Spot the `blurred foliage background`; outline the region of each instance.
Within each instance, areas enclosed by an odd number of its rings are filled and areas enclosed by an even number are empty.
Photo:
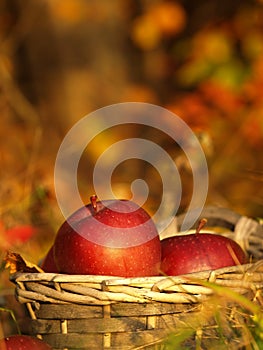
[[[209,168],[209,189],[207,203],[231,208],[245,215],[262,218],[263,198],[263,154],[263,1],[257,0],[210,1],[168,0],[116,0],[112,1],[70,0],[1,0],[0,7],[0,107],[1,116],[0,139],[1,178],[0,191],[0,233],[2,253],[8,248],[16,249],[32,261],[37,262],[47,250],[63,218],[57,205],[53,182],[54,163],[59,146],[68,130],[79,120],[92,111],[111,104],[130,101],[151,103],[165,107],[175,113],[189,125],[198,136],[206,154]],[[186,209],[191,197],[191,174],[177,147],[167,138],[153,130],[142,130],[137,126],[126,128],[116,128],[98,137],[84,155],[79,170],[79,185],[85,199],[93,194],[92,179],[92,169],[100,153],[113,143],[126,137],[144,137],[160,144],[177,162],[183,180],[184,188],[180,211]],[[141,161],[132,160],[124,163],[114,172],[113,187],[117,195],[122,197],[130,195],[129,183],[138,177],[143,177],[149,185],[150,195],[147,204],[150,212],[154,212],[160,200],[160,179],[154,170]]]
[[[67,132],[78,120],[97,109],[111,104],[130,101],[151,103],[165,107],[187,122],[199,138],[207,157],[209,169],[209,189],[207,203],[231,208],[245,215],[262,218],[263,198],[263,154],[263,0],[204,1],[172,0],[99,0],[1,0],[0,5],[0,109],[1,116],[0,137],[1,182],[0,187],[0,232],[1,258],[6,248],[15,250],[34,262],[38,262],[48,249],[63,218],[57,205],[53,181],[54,164],[59,146]],[[174,158],[181,173],[183,184],[183,194],[180,210],[185,210],[191,197],[192,179],[185,159],[171,140],[155,130],[133,126],[115,128],[98,136],[84,154],[79,169],[79,185],[85,201],[93,193],[92,180],[92,170],[98,156],[111,144],[126,137],[144,137],[156,142]],[[160,180],[155,170],[141,161],[127,160],[113,174],[113,187],[118,197],[130,197],[130,182],[137,178],[144,178],[149,185],[150,194],[146,209],[154,213],[160,201]],[[1,304],[7,299],[12,306],[12,291],[7,276],[2,274],[1,291]],[[5,313],[1,317],[10,317]]]

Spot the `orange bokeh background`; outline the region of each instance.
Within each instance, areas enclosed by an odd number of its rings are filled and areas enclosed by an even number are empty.
[[[46,253],[63,218],[57,205],[53,181],[54,163],[59,146],[68,130],[79,120],[92,111],[111,104],[130,101],[151,103],[167,108],[186,121],[197,135],[206,155],[209,169],[209,187],[207,203],[230,208],[245,215],[263,218],[263,26],[263,1],[235,1],[223,2],[158,0],[152,1],[138,0],[96,1],[74,0],[2,0],[0,7],[0,106],[1,116],[0,139],[1,178],[0,195],[0,230],[2,257],[7,244],[35,263]],[[126,137],[146,137],[158,143],[175,159],[181,160],[184,189],[180,211],[185,210],[191,197],[191,174],[177,147],[161,135],[134,127],[129,129],[117,128],[98,137],[85,152],[79,171],[79,187],[84,199],[92,194],[92,170],[97,158],[111,143]],[[117,196],[130,196],[130,181],[142,176],[149,183],[150,195],[146,210],[154,212],[159,203],[158,178],[156,173],[142,162],[126,162],[113,176],[113,187]],[[26,239],[19,239],[19,227],[23,228],[32,226],[32,234]],[[12,244],[5,236],[14,229],[17,235]],[[4,276],[2,284],[4,290],[7,282]]]

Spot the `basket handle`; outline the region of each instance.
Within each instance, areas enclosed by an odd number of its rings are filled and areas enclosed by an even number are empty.
[[[237,223],[241,217],[241,215],[227,208],[218,207],[214,206],[206,206],[202,211],[199,218],[203,217],[207,219],[207,226],[213,227],[217,226],[219,227],[223,227],[229,230],[234,231],[235,227]],[[177,223],[178,231],[180,231],[182,225],[185,217],[187,213],[184,213],[177,216]],[[193,229],[197,227],[198,223],[197,221],[193,227]]]
[[[239,214],[227,208],[223,208],[214,206],[208,206],[204,207],[199,217],[202,218],[202,217],[207,219],[207,226],[213,227],[217,226],[218,227],[223,227],[231,231],[235,231],[235,226],[238,222],[242,216]],[[181,228],[187,213],[186,212],[176,216],[157,223],[157,227],[161,238],[162,239],[172,236],[182,231]],[[199,222],[196,222],[192,229],[196,228]]]

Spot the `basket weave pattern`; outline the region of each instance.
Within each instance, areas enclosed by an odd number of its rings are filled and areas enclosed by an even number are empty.
[[[246,295],[251,299],[255,298],[258,291],[263,289],[263,260],[259,260],[262,255],[262,228],[256,221],[233,215],[229,219],[229,211],[226,223],[232,226],[233,231],[225,234],[237,239],[241,244],[257,262],[244,265],[224,268],[212,271],[205,271],[182,276],[160,276],[136,278],[125,278],[101,276],[73,275],[42,273],[19,273],[13,276],[16,287],[16,296],[19,302],[27,305],[31,320],[24,325],[24,332],[42,337],[46,341],[55,349],[126,349],[143,348],[148,344],[152,344],[168,335],[174,327],[178,327],[187,315],[199,312],[202,304],[213,294],[213,290],[201,282],[206,281],[230,288],[238,293]],[[210,224],[215,223],[214,210],[206,212],[206,217],[211,218]],[[180,226],[180,216],[177,224]]]

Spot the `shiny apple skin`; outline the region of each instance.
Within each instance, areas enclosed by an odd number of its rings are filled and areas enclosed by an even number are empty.
[[[62,225],[58,231],[54,245],[54,256],[56,265],[60,273],[75,274],[100,275],[128,277],[137,277],[158,275],[160,270],[161,252],[161,246],[158,232],[154,223],[146,211],[133,202],[126,200],[109,200],[97,203],[97,211],[96,213],[90,204],[80,209],[70,216]],[[94,236],[98,241],[94,243]],[[119,210],[127,211],[129,212],[119,212]]]
[[[48,350],[52,350],[52,348],[42,340],[25,335],[13,335],[9,337],[7,337],[4,339],[0,340],[0,350]]]
[[[52,245],[44,258],[40,266],[43,271],[49,273],[58,273],[58,269],[55,263],[54,256],[54,246]]]
[[[167,275],[174,276],[201,271],[210,270],[246,263],[246,254],[238,244],[233,240],[217,234],[207,233],[197,233],[193,234],[180,235],[167,238],[161,241],[162,251],[161,273]]]

